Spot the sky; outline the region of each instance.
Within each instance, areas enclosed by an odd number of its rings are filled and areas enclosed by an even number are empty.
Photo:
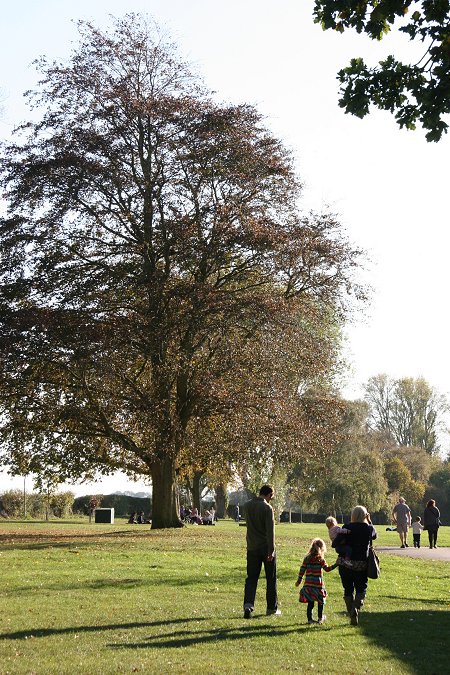
[[[418,61],[422,51],[396,31],[379,43],[346,31],[344,35],[323,31],[312,19],[314,0],[38,0],[0,1],[2,19],[0,27],[0,99],[3,110],[0,119],[0,139],[8,139],[14,126],[30,117],[22,92],[35,86],[39,76],[31,62],[41,54],[53,59],[66,59],[77,42],[76,19],[87,19],[103,29],[110,25],[110,17],[133,11],[150,15],[178,45],[181,54],[194,66],[209,88],[224,102],[254,104],[265,117],[267,126],[292,150],[304,187],[302,208],[336,212],[353,244],[365,250],[370,260],[362,279],[372,287],[371,302],[347,329],[345,353],[350,366],[343,393],[348,399],[362,396],[361,386],[370,376],[385,372],[392,377],[423,377],[442,394],[450,393],[447,292],[449,239],[449,155],[450,135],[437,144],[426,142],[424,132],[400,130],[391,114],[375,110],[363,120],[345,114],[338,106],[337,70],[347,65],[352,57],[361,56],[372,66],[392,52],[407,61]],[[143,484],[129,482],[121,475],[95,485],[95,491],[148,490]],[[13,483],[0,473],[0,491],[23,484],[22,478]],[[76,486],[76,494],[87,494],[93,486]]]

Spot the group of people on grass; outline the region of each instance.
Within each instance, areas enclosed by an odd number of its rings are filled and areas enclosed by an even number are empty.
[[[358,624],[360,610],[364,602],[368,585],[367,562],[372,541],[377,538],[377,533],[370,519],[370,515],[364,506],[358,505],[352,509],[351,521],[340,528],[334,518],[328,518],[326,524],[332,541],[339,535],[345,534],[346,540],[338,550],[339,556],[334,564],[328,565],[325,558],[327,548],[325,542],[319,538],[313,540],[300,568],[295,586],[299,587],[303,582],[298,599],[307,605],[307,620],[309,624],[325,622],[326,617],[323,612],[327,594],[323,578],[323,572],[329,572],[338,567],[343,588],[345,605],[352,625]],[[267,615],[277,615],[282,614],[278,606],[276,560],[274,533],[275,520],[270,502],[275,494],[272,485],[263,485],[258,496],[248,502],[245,507],[247,530],[247,573],[244,592],[244,618],[248,619],[252,617],[259,575],[264,564],[267,585],[266,589]],[[317,619],[313,619],[313,609],[317,602]]]
[[[399,534],[402,549],[409,546],[407,540],[408,529],[412,526],[414,547],[420,548],[421,533],[424,529],[428,532],[429,544],[430,549],[437,548],[437,538],[440,525],[440,512],[434,499],[429,500],[424,511],[423,522],[420,516],[416,516],[414,522],[412,522],[411,510],[403,497],[399,497],[399,501],[394,507],[392,516],[395,524],[395,528],[387,528],[396,530]]]
[[[128,524],[143,524],[151,522],[149,520],[145,520],[144,511],[139,511],[141,512],[132,512],[128,520]]]
[[[198,509],[194,507],[193,509],[186,508],[183,506],[181,506],[180,511],[180,517],[183,522],[192,524],[205,525],[213,525],[216,518],[215,511],[213,507],[204,511],[202,515],[200,515]]]

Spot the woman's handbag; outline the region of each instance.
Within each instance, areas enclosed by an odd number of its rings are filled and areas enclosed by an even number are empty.
[[[380,575],[380,564],[379,559],[372,546],[370,545],[368,554],[367,565],[367,576],[372,579],[377,579]]]

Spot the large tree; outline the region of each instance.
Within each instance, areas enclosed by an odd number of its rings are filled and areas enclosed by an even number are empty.
[[[399,446],[414,447],[421,448],[431,455],[439,452],[440,446],[439,431],[442,424],[442,416],[448,409],[448,404],[444,396],[440,395],[422,378],[404,378],[396,379],[390,378],[385,374],[371,377],[365,385],[365,398],[370,407],[369,421],[372,429],[390,433]]]
[[[423,56],[416,64],[404,63],[393,55],[389,55],[375,67],[367,66],[362,58],[353,58],[349,66],[339,71],[338,78],[341,84],[341,97],[338,104],[347,112],[362,118],[368,113],[371,104],[394,113],[399,126],[414,129],[418,121],[427,130],[426,137],[428,141],[439,141],[443,133],[447,133],[448,125],[444,118],[450,113],[450,1],[445,0],[315,0],[314,21],[321,23],[324,30],[331,29],[342,33],[350,27],[360,33],[364,32],[372,39],[381,40],[395,25],[412,40],[423,45]]]
[[[351,279],[360,254],[349,246],[336,222],[328,216],[301,218],[298,212],[299,185],[290,155],[265,127],[253,107],[218,105],[176,54],[141,17],[127,15],[107,34],[81,21],[81,40],[68,63],[37,63],[43,77],[31,100],[44,111],[40,120],[22,126],[18,142],[3,148],[2,184],[9,211],[1,221],[1,416],[4,458],[17,471],[53,466],[64,477],[81,477],[94,469],[151,475],[153,490],[153,527],[179,526],[175,477],[192,428],[215,415],[228,416],[237,408],[276,418],[276,406],[269,402],[294,399],[301,374],[293,374],[298,363],[323,371],[307,338],[307,326],[325,316],[337,324],[345,317],[346,298],[358,290]],[[269,335],[297,334],[284,356],[292,364],[288,377],[273,384],[281,390],[271,399],[258,359]],[[248,377],[268,402],[259,408],[256,395],[248,396],[242,384]]]

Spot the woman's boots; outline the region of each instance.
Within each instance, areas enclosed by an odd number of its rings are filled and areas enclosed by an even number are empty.
[[[359,611],[363,605],[365,596],[363,594],[357,593],[354,600],[352,596],[344,596],[344,600],[346,605],[347,611],[350,617],[350,621],[351,625],[358,625],[359,619]]]
[[[353,597],[351,596],[344,596],[344,600],[345,602],[348,615],[350,616],[352,611],[353,605]]]
[[[359,619],[359,612],[364,602],[364,595],[357,593],[353,602],[352,607],[350,613],[350,621],[351,625],[358,625]]]

